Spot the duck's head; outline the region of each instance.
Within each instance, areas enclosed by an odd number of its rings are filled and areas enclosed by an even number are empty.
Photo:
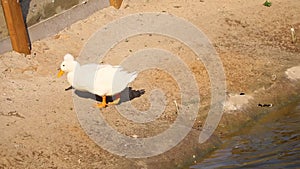
[[[70,54],[66,54],[64,57],[64,61],[62,62],[60,66],[58,75],[56,76],[60,77],[65,73],[66,73],[74,71],[77,63],[74,59],[74,57]]]

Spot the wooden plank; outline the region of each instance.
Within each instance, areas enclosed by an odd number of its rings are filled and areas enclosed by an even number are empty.
[[[7,25],[12,45],[13,49],[14,50],[20,53],[28,54],[32,53],[30,51],[30,45],[26,27],[23,19],[21,7],[19,1],[15,0],[1,0],[5,18]]]
[[[110,0],[110,5],[115,7],[115,8],[119,9],[121,5],[123,0]]]

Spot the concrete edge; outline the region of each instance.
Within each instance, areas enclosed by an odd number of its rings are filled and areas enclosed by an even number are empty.
[[[28,31],[31,43],[38,40],[54,35],[65,28],[78,21],[86,18],[91,15],[95,12],[106,7],[110,6],[109,1],[107,0],[89,0],[84,3],[79,4],[59,14],[53,16],[32,26],[28,28]],[[0,41],[0,54],[11,51],[12,47],[11,42],[9,37],[6,38]]]

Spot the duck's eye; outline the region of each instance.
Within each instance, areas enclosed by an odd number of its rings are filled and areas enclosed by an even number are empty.
[[[64,63],[62,66],[65,67]]]

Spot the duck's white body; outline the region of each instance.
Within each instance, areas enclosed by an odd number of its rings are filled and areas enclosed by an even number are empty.
[[[80,66],[78,62],[75,68],[75,71],[67,73],[69,74],[67,76],[69,84],[78,90],[85,91],[101,96],[106,95],[113,95],[119,93],[125,89],[129,83],[135,79],[137,75],[136,73],[128,73],[124,71],[122,67],[118,66],[104,65],[93,64],[89,64]]]
[[[87,91],[94,94],[101,96],[107,96],[107,95],[111,96],[119,93],[125,89],[129,83],[133,81],[137,76],[136,72],[130,73],[124,71],[122,67],[118,66],[107,65],[93,64],[80,65],[77,61],[74,60],[73,56],[69,56],[69,54],[67,54],[64,59],[64,61],[61,65],[61,70],[67,72],[67,79],[71,86],[76,89],[82,91]]]

